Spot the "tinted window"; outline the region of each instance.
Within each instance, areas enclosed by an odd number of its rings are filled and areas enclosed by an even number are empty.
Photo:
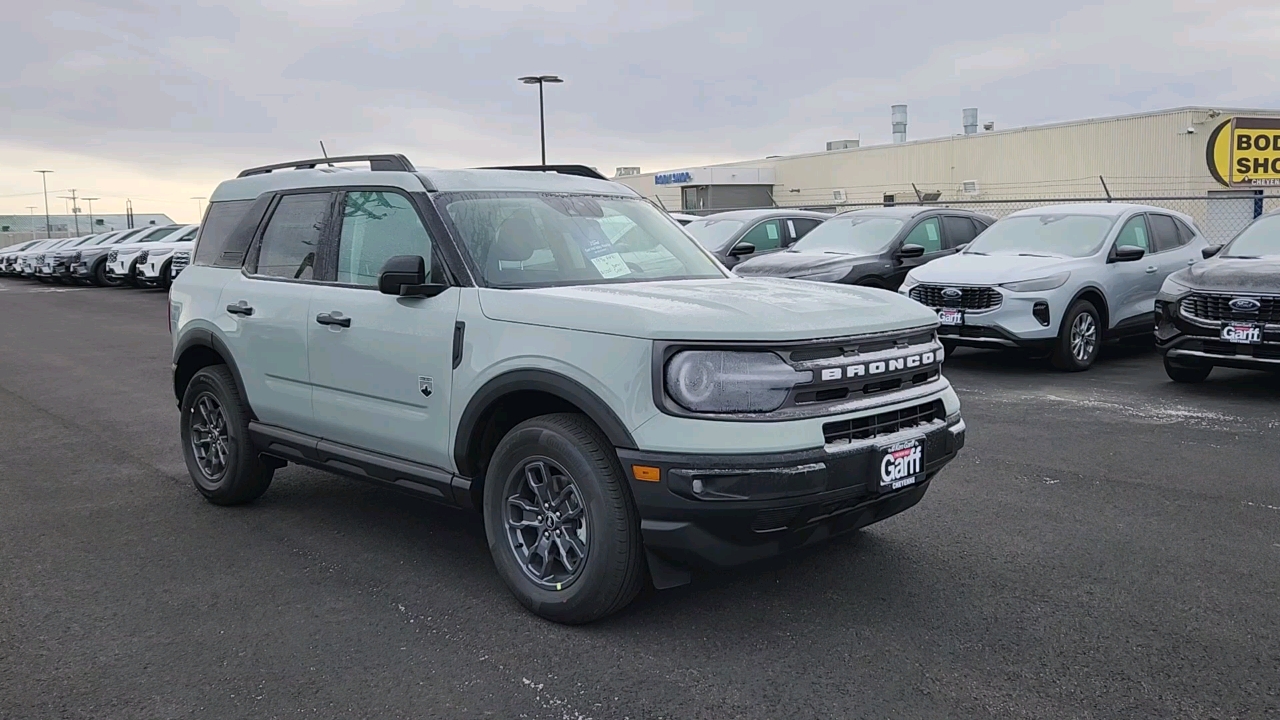
[[[1169,216],[1157,214],[1148,214],[1148,221],[1153,238],[1155,248],[1153,252],[1161,252],[1174,249],[1181,245],[1178,231],[1173,219]]]
[[[402,195],[391,192],[360,191],[347,193],[344,203],[338,256],[336,282],[346,284],[376,286],[380,272],[387,259],[395,256],[410,255],[424,257],[429,277],[431,269],[431,241],[409,199]]]
[[[1185,223],[1179,219],[1175,218],[1173,219],[1178,229],[1179,237],[1179,245],[1184,245],[1192,241],[1195,237],[1195,232]]]
[[[197,265],[224,267],[239,267],[242,263],[243,258],[241,253],[231,253],[235,257],[222,258],[228,242],[233,232],[253,204],[250,199],[241,201],[215,202],[210,204],[197,235],[193,263]]]
[[[769,220],[759,223],[742,236],[739,242],[749,243],[755,246],[757,252],[778,249],[783,245],[783,228],[780,220]]]
[[[822,221],[817,219],[807,218],[797,218],[792,220],[793,226],[795,230],[795,238],[798,239],[803,237],[819,225]]]
[[[314,269],[321,238],[329,212],[331,197],[330,193],[309,193],[283,196],[278,203],[267,224],[261,239],[254,272],[261,276],[308,280],[314,278]]]
[[[967,217],[953,216],[944,216],[943,221],[947,236],[947,247],[952,248],[971,242],[976,235],[973,222]]]
[[[1115,245],[1120,246],[1128,245],[1142,248],[1147,251],[1151,251],[1146,225],[1142,215],[1137,215],[1129,220],[1124,226],[1118,236]]]
[[[935,217],[920,222],[906,237],[903,244],[913,244],[923,246],[926,254],[938,252],[942,250],[942,238],[939,220]]]

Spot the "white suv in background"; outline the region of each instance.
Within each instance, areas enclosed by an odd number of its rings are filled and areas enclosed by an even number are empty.
[[[197,224],[183,226],[162,239],[148,245],[139,253],[135,267],[136,283],[142,286],[168,288],[172,280],[171,265],[179,252],[185,251],[188,257],[193,246],[198,228]]]
[[[185,226],[175,225],[157,226],[137,235],[128,242],[112,249],[107,256],[106,275],[112,280],[125,282],[136,287],[138,286],[135,262],[143,258],[139,257],[140,253],[155,243],[164,240]]]

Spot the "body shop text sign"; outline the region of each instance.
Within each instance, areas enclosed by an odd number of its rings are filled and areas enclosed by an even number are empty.
[[[1280,186],[1280,118],[1259,118],[1235,117],[1221,123],[1209,136],[1207,147],[1207,161],[1210,172],[1219,183],[1229,187],[1255,187]]]

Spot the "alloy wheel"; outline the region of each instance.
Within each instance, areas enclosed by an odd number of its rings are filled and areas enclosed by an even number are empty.
[[[190,442],[198,467],[208,480],[219,480],[225,472],[230,449],[230,441],[226,418],[220,403],[214,395],[206,392],[198,396],[191,410]]]
[[[1072,324],[1070,339],[1072,354],[1077,361],[1086,362],[1092,357],[1097,345],[1097,324],[1093,316],[1087,312],[1082,312],[1076,316]]]
[[[509,545],[522,569],[531,580],[545,589],[562,590],[577,579],[585,566],[589,547],[588,523],[585,504],[580,490],[570,475],[562,466],[546,457],[535,457],[516,468],[507,484],[511,494],[506,501],[505,522]]]

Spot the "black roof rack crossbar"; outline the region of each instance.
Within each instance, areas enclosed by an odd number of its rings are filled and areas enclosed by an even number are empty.
[[[238,176],[242,178],[250,176],[270,173],[275,170],[290,169],[313,169],[319,165],[352,162],[369,162],[371,171],[385,171],[416,172],[415,168],[405,156],[400,154],[374,154],[366,155],[340,156],[302,160],[255,167],[241,171]]]
[[[608,179],[596,170],[583,165],[567,164],[563,165],[537,165],[493,167],[481,168],[491,170],[506,170],[540,172],[553,172],[558,174],[571,175],[602,180]]]

